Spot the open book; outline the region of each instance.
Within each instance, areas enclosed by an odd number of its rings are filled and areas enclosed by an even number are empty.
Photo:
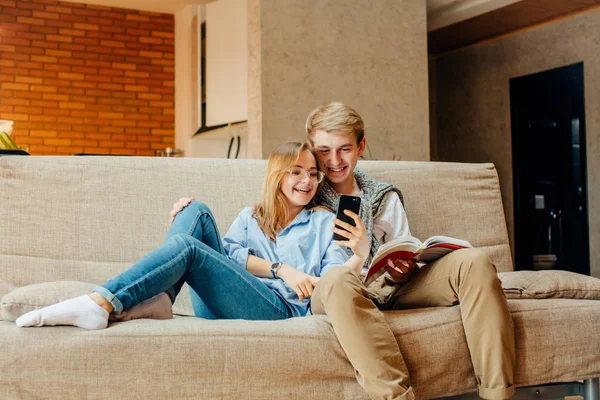
[[[364,280],[365,286],[367,286],[386,272],[385,264],[386,266],[389,259],[413,260],[416,262],[428,263],[436,260],[455,250],[473,247],[468,241],[444,236],[433,236],[422,242],[418,239],[411,236],[404,236],[395,238],[380,246],[373,259]]]

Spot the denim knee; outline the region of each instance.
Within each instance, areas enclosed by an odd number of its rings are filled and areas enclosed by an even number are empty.
[[[196,200],[192,200],[189,204],[189,205],[184,208],[184,210],[189,210],[193,211],[197,213],[207,213],[212,215],[212,212],[208,206],[204,203]]]

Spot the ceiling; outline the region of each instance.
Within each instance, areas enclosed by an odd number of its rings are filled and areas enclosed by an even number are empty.
[[[451,9],[459,10],[461,3],[476,3],[476,0],[429,0],[428,6],[432,7],[428,11],[429,28],[428,39],[429,53],[435,54],[456,49],[485,40],[573,14],[600,7],[600,0],[533,0],[505,1],[506,4],[494,9],[447,24],[436,24],[444,18],[438,17]],[[451,18],[447,14],[445,18]],[[502,3],[498,1],[496,5]]]
[[[427,7],[428,33],[429,52],[435,54],[455,49],[530,26],[595,7],[600,7],[600,0],[426,0]],[[174,14],[183,7],[190,4],[205,4],[216,0],[64,0],[83,3],[115,7]]]
[[[513,4],[521,0],[427,0],[427,9],[428,31],[433,31],[482,14]]]

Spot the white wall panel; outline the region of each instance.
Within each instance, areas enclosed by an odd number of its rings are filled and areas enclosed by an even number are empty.
[[[247,18],[247,0],[219,0],[206,5],[206,125],[210,126],[248,120],[248,49]]]

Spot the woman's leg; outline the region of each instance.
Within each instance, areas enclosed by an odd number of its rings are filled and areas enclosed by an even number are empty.
[[[289,317],[290,312],[283,300],[257,278],[224,255],[216,251],[204,243],[186,234],[174,234],[160,248],[142,259],[126,272],[95,290],[111,302],[116,312],[132,306],[169,288],[181,288],[183,282],[187,282],[197,293],[218,318],[229,319],[279,319]]]
[[[183,210],[178,213],[169,230],[166,239],[167,240],[172,236],[178,234],[187,234],[203,242],[218,252],[223,253],[221,238],[213,216],[209,208],[203,203],[196,201],[191,201]],[[172,304],[180,288],[170,288],[165,291],[118,314],[113,313],[109,316],[111,321],[124,321],[143,318],[158,319],[173,319]],[[216,319],[216,317],[191,288],[190,293],[195,315],[207,319]],[[94,298],[97,302],[104,297]]]
[[[128,270],[105,284],[94,289],[111,303],[117,313],[170,288],[181,288],[184,281],[197,291],[202,299],[215,313],[219,318],[230,319],[271,320],[291,318],[291,312],[283,300],[257,278],[228,258],[193,237],[183,234],[174,234],[162,246],[142,259]],[[64,315],[72,314],[73,310],[68,308],[57,311],[56,307],[65,302],[24,315],[18,325],[23,326],[34,326],[63,324],[80,326],[90,329],[101,329],[107,325],[82,326],[81,322],[89,311],[89,307],[76,311],[82,317],[73,323]],[[91,304],[103,311],[108,319],[108,313],[90,299]],[[47,309],[52,309],[50,314]]]
[[[224,254],[221,238],[213,215],[209,208],[203,203],[197,201],[193,201],[181,211],[177,215],[167,234],[167,240],[172,236],[178,234],[187,234],[195,238],[204,243],[219,253]],[[217,319],[217,316],[211,311],[194,290],[190,287],[190,295],[194,312],[197,317],[208,319]],[[174,302],[174,297],[169,293],[173,300]]]
[[[201,241],[218,252],[223,253],[222,241],[213,215],[209,208],[203,203],[197,201],[193,201],[178,213],[167,234],[166,241],[172,236],[178,234],[187,234]]]

